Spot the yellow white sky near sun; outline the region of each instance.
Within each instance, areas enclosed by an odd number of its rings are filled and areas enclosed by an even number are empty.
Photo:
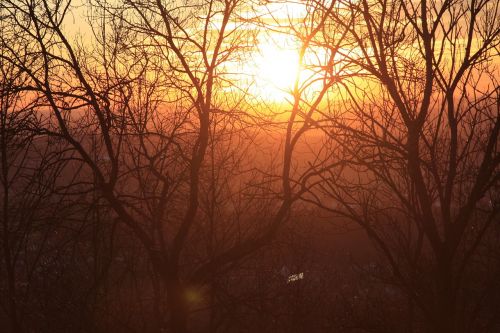
[[[303,69],[299,71],[299,51],[300,43],[291,36],[283,33],[266,31],[255,25],[250,29],[261,29],[257,38],[257,46],[250,56],[245,57],[245,63],[231,64],[227,65],[232,72],[245,74],[233,79],[243,82],[252,82],[250,92],[262,100],[273,102],[283,101],[288,97],[298,75],[301,81],[312,75]],[[73,9],[66,19],[64,28],[73,38],[77,38],[84,42],[92,38],[92,31],[88,23],[87,15],[92,11],[87,5],[87,0],[75,0],[73,4]],[[306,15],[306,7],[298,2],[292,3],[283,2],[259,6],[251,15],[256,15],[265,21],[275,22],[280,20],[301,19]],[[320,59],[326,57],[326,53],[318,55]],[[499,64],[499,56],[494,63]]]

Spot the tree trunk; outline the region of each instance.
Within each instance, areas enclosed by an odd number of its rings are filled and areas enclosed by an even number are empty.
[[[169,326],[172,333],[188,333],[188,308],[186,300],[184,287],[182,285],[177,276],[172,276],[167,279],[167,302],[169,309],[170,317],[170,321]]]
[[[460,332],[460,328],[456,324],[456,295],[454,285],[452,267],[452,260],[445,256],[444,256],[438,260],[438,265],[436,275],[437,288],[436,301],[436,323],[433,331],[437,333],[456,333]]]

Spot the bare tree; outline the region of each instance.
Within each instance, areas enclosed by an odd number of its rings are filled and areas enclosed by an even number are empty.
[[[7,45],[1,57],[29,78],[24,88],[41,102],[35,112],[48,116],[45,126],[40,130],[43,134],[66,141],[86,169],[80,185],[88,191],[98,190],[115,213],[117,221],[126,225],[143,248],[154,273],[150,280],[155,289],[156,331],[163,330],[167,324],[174,333],[188,331],[191,291],[212,281],[217,275],[270,242],[288,216],[292,204],[298,197],[291,187],[292,152],[303,130],[295,131],[295,118],[299,110],[296,104],[288,122],[281,175],[270,183],[273,187],[277,178],[282,188],[278,203],[258,226],[253,225],[243,233],[233,226],[241,225],[237,213],[229,214],[231,229],[212,228],[210,232],[226,238],[224,245],[204,253],[191,244],[199,240],[204,221],[214,224],[215,205],[219,205],[215,191],[228,190],[238,196],[242,188],[234,184],[216,184],[215,168],[237,168],[244,150],[215,156],[215,146],[233,148],[223,137],[237,131],[244,132],[250,118],[243,114],[246,93],[229,93],[231,89],[238,90],[232,75],[230,63],[237,61],[252,47],[254,30],[241,27],[248,22],[238,20],[237,11],[248,5],[241,1],[203,1],[183,4],[155,1],[91,2],[99,8],[91,14],[92,42],[75,43],[63,27],[73,9],[70,1],[41,1],[7,1],[1,6],[18,39],[21,51]],[[212,170],[207,188],[212,194],[204,207],[207,211],[200,211],[202,177]],[[252,210],[253,204],[238,209]]]
[[[235,280],[247,283],[273,275],[264,271],[254,279],[239,276],[249,270],[240,264],[272,242],[292,214],[295,201],[306,201],[301,208],[313,213],[310,202],[332,213],[340,224],[349,219],[364,229],[388,265],[382,270],[369,268],[366,273],[380,275],[396,286],[394,294],[406,296],[407,306],[395,315],[406,313],[408,321],[393,323],[389,330],[448,332],[493,331],[499,327],[491,311],[480,311],[497,303],[498,251],[498,200],[499,168],[498,135],[500,130],[498,72],[500,34],[499,3],[489,0],[457,1],[306,1],[293,5],[301,7],[301,15],[285,17],[263,14],[257,2],[242,0],[161,1],[157,0],[90,0],[81,7],[70,0],[4,0],[0,5],[2,24],[0,64],[2,69],[1,86],[2,254],[5,270],[6,307],[12,331],[22,331],[18,252],[32,240],[38,245],[32,267],[54,268],[57,277],[43,276],[48,281],[67,281],[80,272],[83,287],[67,298],[61,293],[60,305],[80,309],[83,298],[104,311],[89,330],[97,330],[115,320],[117,327],[156,331],[186,332],[200,323],[212,331],[225,326],[215,322],[231,310]],[[256,52],[257,35],[263,31],[289,36],[297,45],[299,67],[287,98],[274,116],[253,93],[241,69]],[[70,28],[71,20],[86,17],[85,37]],[[394,297],[381,291],[363,295],[367,301]],[[58,254],[36,257],[47,244]],[[301,308],[295,293],[282,298],[297,301],[289,313]],[[62,224],[71,230],[59,235],[55,230]],[[277,254],[262,265],[273,265],[280,258]],[[269,161],[259,155],[261,150],[271,154]],[[398,295],[386,302],[402,302]],[[279,285],[285,294],[292,289]],[[39,266],[42,257],[51,259]],[[278,147],[265,142],[269,137]]]
[[[362,79],[345,80],[343,98],[345,111],[340,114],[328,109],[330,122],[322,127],[337,155],[329,161],[334,165],[342,161],[342,165],[321,174],[312,200],[324,208],[357,223],[365,230],[387,262],[393,280],[419,310],[426,328],[433,332],[492,331],[498,328],[493,315],[479,315],[480,309],[491,307],[487,295],[495,286],[495,265],[484,251],[495,237],[490,237],[499,212],[498,199],[499,165],[498,138],[500,128],[498,74],[498,48],[500,41],[500,22],[498,18],[498,3],[494,1],[474,1],[467,3],[448,1],[419,2],[396,1],[343,1],[330,18],[337,26],[348,28],[352,47],[339,51],[341,56],[358,65]],[[334,198],[333,205],[321,200],[322,194]],[[409,318],[409,330],[417,329]]]
[[[2,293],[6,296],[1,302],[7,314],[2,320],[2,324],[8,331],[17,332],[27,331],[40,324],[39,318],[57,303],[56,297],[53,293],[50,300],[46,296],[51,290],[46,286],[70,275],[57,270],[70,264],[66,258],[56,263],[61,257],[67,254],[68,239],[74,240],[74,234],[68,231],[82,221],[74,218],[82,213],[83,203],[67,205],[69,197],[76,201],[82,197],[68,192],[64,176],[68,171],[68,166],[78,166],[78,162],[75,163],[64,142],[52,139],[42,134],[43,130],[44,117],[37,115],[35,111],[40,101],[32,96],[27,88],[29,80],[25,73],[12,63],[2,58],[0,62],[0,130],[1,210],[1,230],[0,234],[2,270]],[[3,55],[8,46],[19,51],[13,40],[12,30],[6,27],[2,31],[0,46]],[[75,168],[70,179],[78,178],[78,167]],[[65,306],[61,301],[58,306]],[[29,63],[28,57],[23,59]],[[79,243],[75,241],[70,245]]]

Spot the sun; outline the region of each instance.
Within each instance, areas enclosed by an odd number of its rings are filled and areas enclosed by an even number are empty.
[[[300,66],[298,49],[289,36],[274,35],[276,36],[268,36],[259,40],[257,47],[258,48],[253,57],[253,72],[255,88],[255,93],[265,100],[276,101],[283,100],[290,96],[290,93],[296,81],[300,70]]]

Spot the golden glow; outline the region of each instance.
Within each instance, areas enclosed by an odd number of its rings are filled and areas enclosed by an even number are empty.
[[[255,93],[265,100],[279,101],[287,97],[293,88],[299,69],[299,56],[297,48],[289,37],[285,37],[276,33],[273,35],[259,40],[258,49],[253,58],[250,70],[255,80]]]
[[[253,53],[250,61],[246,63],[243,72],[251,77],[253,82],[251,93],[261,99],[272,102],[283,102],[287,99],[290,99],[290,93],[294,86],[299,76],[299,53],[300,43],[289,32],[286,27],[290,25],[292,21],[302,19],[306,14],[305,5],[301,3],[275,2],[264,4],[257,9],[257,14],[260,19],[274,27],[272,30],[261,30],[256,41],[256,49]]]

